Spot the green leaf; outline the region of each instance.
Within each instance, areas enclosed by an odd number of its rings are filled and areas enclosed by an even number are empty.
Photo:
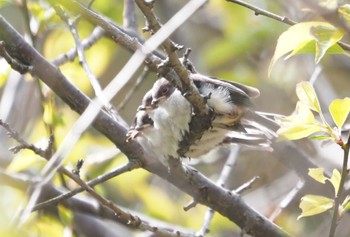
[[[296,115],[289,116],[285,118],[280,119],[277,121],[281,124],[281,128],[276,132],[280,135],[289,140],[295,140],[310,136],[310,135],[324,130],[323,126],[315,119],[313,114],[308,105],[298,102],[296,108]]]
[[[333,199],[328,198],[323,196],[313,195],[305,195],[305,196],[301,198],[301,201],[299,206],[302,210],[302,214],[298,216],[298,220],[303,217],[310,216],[311,216],[322,213],[332,208],[334,203]]]
[[[338,170],[334,169],[333,172],[332,176],[329,180],[333,186],[335,193],[335,197],[337,194],[339,189],[341,176],[340,172]]]
[[[340,131],[350,111],[350,98],[347,97],[347,98],[340,100],[342,99],[339,99],[333,100],[329,107],[329,110],[333,119],[334,122],[337,126],[339,131]]]
[[[63,223],[65,226],[70,225],[72,225],[74,216],[73,212],[69,209],[65,207],[62,205],[58,205],[58,213],[60,217],[60,219]]]
[[[339,15],[343,17],[347,22],[349,25],[350,21],[350,4],[344,4],[344,5],[339,7],[338,10]]]
[[[316,93],[311,83],[304,81],[299,83],[298,83],[296,87],[296,93],[298,97],[300,102],[306,105],[312,110],[317,111],[315,112],[321,113],[321,110]]]
[[[11,0],[0,0],[0,6],[1,8],[6,6],[7,5],[8,5],[12,3],[15,3]]]
[[[327,135],[313,135],[315,136],[310,136],[309,139],[316,140],[321,140],[319,141],[324,140],[332,140],[332,137]]]
[[[289,126],[281,127],[277,132],[278,134],[283,136],[288,140],[296,140],[307,137],[312,134],[323,130],[323,128],[317,125],[313,124],[297,124],[293,126]]]
[[[305,22],[296,24],[292,26],[286,31],[281,34],[277,42],[276,48],[273,57],[269,66],[268,73],[270,75],[273,67],[277,60],[281,58],[288,53],[293,52],[286,58],[288,58],[296,54],[305,53],[316,53],[315,60],[317,63],[324,56],[325,52],[339,53],[344,54],[344,50],[339,46],[335,44],[343,37],[344,33],[330,24],[325,22],[320,22],[314,21],[312,22]]]
[[[347,196],[343,202],[340,209],[339,215],[342,216],[343,216],[343,214],[350,210],[350,196]]]
[[[308,105],[303,103],[299,101],[298,100],[296,107],[296,111],[298,120],[306,124],[313,124],[317,123],[313,114]]]
[[[325,182],[328,178],[324,176],[324,169],[322,168],[310,168],[308,174],[311,177],[315,180],[319,182],[324,184]]]
[[[328,10],[336,10],[338,6],[338,1],[336,0],[318,0],[318,3],[320,7],[325,8]]]
[[[334,45],[339,41],[341,40],[344,34],[342,31],[337,29],[332,26],[328,26],[320,25],[318,26],[314,26],[310,28],[310,34],[315,38],[316,42],[316,49],[315,62],[318,63],[325,54],[330,47]],[[338,53],[343,53],[343,49],[342,51]]]

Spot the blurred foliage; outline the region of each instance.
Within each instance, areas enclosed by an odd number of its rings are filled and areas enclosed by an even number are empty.
[[[334,208],[332,215],[335,222],[331,222],[334,229],[337,223],[349,207],[349,195],[345,197],[345,200],[341,200],[341,196],[347,174],[349,170],[347,165],[349,156],[350,134],[348,139],[343,142],[342,133],[342,128],[350,111],[350,98],[340,99],[336,99],[332,101],[329,107],[330,114],[336,127],[331,127],[326,120],[321,108],[317,95],[311,83],[307,82],[299,82],[296,87],[296,93],[299,99],[296,109],[296,114],[283,118],[279,120],[281,127],[277,132],[288,140],[295,140],[307,137],[312,139],[323,140],[329,140],[340,146],[344,153],[343,160],[342,174],[337,169],[333,169],[333,175],[328,179],[324,174],[324,168],[315,168],[309,170],[309,176],[315,180],[323,184],[327,181],[331,183],[334,189],[334,199],[320,195],[315,195],[307,194],[302,197],[299,206],[302,211],[298,218],[299,219],[303,217],[312,216],[322,213]],[[320,117],[320,121],[315,119],[314,112]],[[334,236],[334,232],[331,227],[330,236]]]
[[[220,0],[212,0],[172,36],[175,42],[193,48],[190,57],[198,71],[206,74],[255,86],[261,90],[261,98],[255,101],[259,110],[288,114],[293,111],[298,99],[303,102],[297,105],[297,114],[283,121],[292,123],[294,134],[289,130],[280,133],[298,138],[307,136],[315,132],[324,131],[334,139],[347,120],[349,98],[334,101],[329,110],[338,130],[322,120],[319,124],[313,113],[320,113],[324,105],[317,98],[316,93],[307,84],[299,84],[297,97],[294,92],[295,85],[299,82],[310,78],[310,68],[314,68],[314,60],[330,67],[336,65],[337,74],[332,73],[330,82],[338,85],[339,93],[348,93],[348,63],[339,63],[329,56],[329,52],[344,53],[336,44],[343,36],[343,32],[309,14],[295,1],[250,1],[262,8],[304,22],[292,27],[263,16],[255,16],[253,12],[243,7]],[[201,227],[206,208],[199,205],[185,213],[182,207],[192,199],[145,170],[139,169],[119,176],[96,187],[97,191],[116,203],[158,219],[197,230]],[[16,119],[8,121],[14,128],[23,126],[24,130],[17,130],[27,141],[45,149],[51,132],[55,138],[55,147],[59,146],[79,116],[72,111],[46,87],[34,81],[37,85],[26,94],[21,94],[15,89],[11,92],[17,95],[19,102],[12,110]],[[0,233],[4,236],[62,236],[71,230],[72,213],[59,206],[59,216],[33,213],[29,222],[18,231],[12,230],[10,224],[18,207],[26,203],[26,190],[0,186],[0,192],[7,194],[0,197]],[[74,47],[74,40],[67,26],[58,16],[45,0],[28,0],[28,7],[32,20],[30,24],[34,37],[33,44],[49,61]],[[87,180],[98,176],[126,163],[126,157],[117,151],[107,139],[93,129],[89,129],[81,138],[63,165],[72,170],[78,159],[84,158],[85,162],[81,172],[82,178]],[[85,52],[89,66],[102,85],[106,85],[115,75],[129,58],[131,54],[109,39],[103,38]],[[239,156],[237,171],[231,181],[230,189],[238,186],[256,174],[262,174],[263,178],[257,186],[261,187],[282,177],[286,168],[275,159],[269,157],[261,152],[246,152]],[[3,167],[8,173],[39,173],[46,161],[29,151],[24,150],[10,156],[10,162]],[[90,83],[77,58],[72,62],[68,62],[60,67],[63,73],[80,89],[91,97],[94,96]],[[286,209],[275,222],[296,236],[311,232],[314,227],[304,220],[296,221],[298,214],[294,209]],[[123,22],[123,1],[95,0],[91,8],[121,26]],[[216,213],[210,227],[212,236],[230,236],[239,231],[233,223]],[[8,19],[11,23],[16,25],[24,19],[22,1],[0,1],[0,13],[9,14]],[[140,86],[121,112],[123,117],[133,117],[140,98],[155,78],[147,78]],[[162,1],[156,2],[157,12],[163,20],[171,17],[186,1]],[[9,66],[1,59],[0,64],[0,93],[4,96],[7,83],[13,80]],[[202,168],[208,176],[217,177],[224,162],[222,158],[213,163],[204,164]],[[80,19],[78,26],[79,35],[82,40],[91,33],[94,27],[84,19]],[[74,182],[67,180],[64,184],[58,174],[52,182],[57,186],[78,187]],[[28,98],[33,98],[36,94],[40,113],[34,113],[34,108],[24,103]],[[268,204],[261,202],[270,208],[278,208],[278,200],[271,198]],[[348,20],[349,6],[345,5],[341,9],[342,16]],[[137,10],[139,30],[145,25],[144,19]],[[5,149],[14,142],[4,136],[2,143]],[[36,123],[29,123],[22,117],[26,113],[34,119]],[[17,28],[23,34],[29,35],[24,24]],[[278,60],[290,52],[290,58],[286,61]],[[311,58],[301,53],[318,52]],[[349,207],[349,202],[345,202],[342,206],[346,211]],[[273,69],[269,77],[268,70],[273,63]],[[309,34],[310,29],[315,29],[314,34]],[[4,103],[11,99],[2,97]],[[147,38],[147,34],[140,33],[142,37]],[[276,191],[278,197],[285,195]],[[269,215],[272,210],[268,210],[264,215]],[[270,192],[266,191],[265,196],[270,196]],[[260,203],[259,196],[254,201]]]

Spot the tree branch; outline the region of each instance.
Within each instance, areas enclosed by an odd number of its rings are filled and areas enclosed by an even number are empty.
[[[255,15],[262,15],[267,17],[284,23],[290,25],[294,25],[298,23],[299,22],[292,20],[285,16],[280,16],[278,15],[265,10],[257,7],[253,5],[243,1],[239,0],[227,0],[225,1],[231,2],[235,4],[240,5],[253,11],[254,11]],[[338,44],[345,50],[350,51],[350,45],[347,44],[343,42],[339,41]],[[315,4],[314,2],[311,4],[311,1],[305,1],[310,5],[314,5]],[[344,28],[347,29],[348,29],[348,27]],[[339,25],[339,21],[338,24],[336,25]],[[319,8],[321,7],[319,6],[318,6]],[[331,21],[330,21],[331,23],[333,22]]]
[[[126,128],[113,119],[101,110],[93,123],[94,127],[112,141],[131,160],[139,160],[145,169],[167,180],[181,190],[187,193],[199,202],[212,208],[228,218],[242,228],[245,232],[257,237],[262,236],[290,236],[277,226],[251,208],[236,194],[216,185],[197,171],[188,167],[172,169],[171,174],[168,171],[156,158],[147,157],[141,147],[135,142],[131,142],[127,143],[125,138]],[[80,115],[88,105],[90,100],[79,90],[72,85],[56,67],[44,59],[38,52],[25,42],[21,36],[8,24],[4,18],[0,16],[0,40],[4,41],[8,53],[17,60],[32,66],[31,75],[38,77],[46,84],[67,104]]]

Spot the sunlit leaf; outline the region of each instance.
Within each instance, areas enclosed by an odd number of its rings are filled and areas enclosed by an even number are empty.
[[[316,140],[332,140],[332,137],[328,135],[313,135],[315,136],[310,136],[309,139]]]
[[[4,58],[0,58],[0,88],[2,88],[3,87],[5,83],[8,79],[10,75],[11,70],[11,66],[8,64]]]
[[[28,169],[38,171],[46,164],[45,160],[35,155],[33,155],[33,152],[28,150],[21,150],[20,156],[15,156],[12,161],[10,165],[7,167],[7,171],[10,172],[16,172],[23,171]]]
[[[307,137],[315,133],[319,132],[324,131],[324,127],[315,119],[313,114],[308,105],[298,102],[296,108],[296,115],[289,116],[278,120],[278,121],[281,126],[281,128],[276,132],[280,135],[289,140],[295,140]]]
[[[344,50],[340,47],[335,44],[342,38],[344,33],[330,24],[325,22],[319,22],[315,21],[313,22],[305,22],[296,24],[290,27],[288,30],[281,34],[277,42],[276,48],[273,57],[269,66],[269,76],[272,69],[277,60],[281,58],[288,53],[292,52],[287,58],[296,54],[305,53],[316,53],[315,60],[317,63],[323,57],[326,52],[330,52],[329,49],[332,48],[332,53],[344,53]]]
[[[298,97],[300,102],[308,106],[309,106],[310,109],[315,111],[319,113],[321,113],[321,110],[316,93],[313,87],[309,82],[304,81],[299,83],[298,83],[296,87],[296,93]]]
[[[70,225],[72,225],[74,216],[72,210],[71,210],[67,208],[62,205],[58,205],[58,213],[61,221],[62,221],[65,226]]]
[[[347,196],[343,202],[341,206],[339,215],[341,216],[345,213],[350,210],[350,196]]]
[[[337,195],[339,188],[341,176],[340,172],[338,170],[334,169],[333,172],[332,176],[329,180],[333,186],[335,193],[335,195]]]
[[[345,4],[343,5],[338,8],[338,12],[340,16],[341,16],[346,20],[349,25],[350,21],[350,4]]]
[[[289,58],[298,54],[310,54],[315,52],[315,41],[313,41],[309,40],[311,41],[306,41],[297,46],[289,55],[285,57],[285,60],[289,59]]]
[[[321,26],[315,26],[310,28],[310,33],[314,38],[315,36],[316,44],[316,49],[315,62],[318,63],[325,54],[330,47],[334,45],[339,41],[340,41],[344,34],[341,30],[336,29],[332,26],[325,26],[319,25]],[[340,53],[344,52],[343,51],[342,49],[339,53]]]
[[[63,226],[61,222],[56,218],[52,216],[44,215],[46,216],[42,216],[28,227],[28,232],[32,234],[27,236],[41,236],[60,237],[65,236],[64,234],[64,230],[65,226]]]
[[[291,140],[295,140],[307,137],[312,134],[323,130],[323,128],[318,125],[312,124],[296,124],[293,126],[286,127],[282,127],[276,132],[280,135],[285,137],[286,139]]]
[[[318,2],[319,6],[322,6],[320,7],[326,8],[330,10],[335,10],[338,6],[338,1],[336,0],[319,0]]]
[[[329,107],[329,110],[333,119],[333,120],[339,129],[340,130],[349,114],[350,110],[350,98],[347,97],[347,98],[340,100],[342,99],[339,99],[333,100]]]
[[[296,111],[298,120],[303,123],[308,124],[315,124],[316,122],[315,118],[313,114],[308,105],[303,103],[299,101],[298,100],[296,107]]]
[[[301,198],[301,201],[299,206],[302,210],[302,214],[298,216],[298,219],[303,218],[301,217],[311,216],[322,213],[332,208],[333,206],[334,201],[331,199],[323,196],[313,195],[305,195],[305,196]]]
[[[0,0],[0,7],[6,7],[4,6],[8,5],[15,2],[12,1],[14,0]]]
[[[327,179],[328,178],[324,176],[324,169],[322,168],[310,168],[308,174],[311,177],[315,180],[319,182],[324,184]]]

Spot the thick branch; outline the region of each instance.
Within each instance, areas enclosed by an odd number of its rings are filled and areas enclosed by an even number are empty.
[[[93,124],[94,127],[108,138],[131,160],[137,159],[142,163],[144,168],[157,175],[167,180],[181,190],[189,194],[197,201],[214,209],[234,222],[248,233],[254,236],[288,236],[285,232],[245,204],[238,194],[233,194],[229,191],[217,186],[197,171],[190,168],[182,169],[184,168],[173,169],[170,175],[168,169],[160,164],[156,158],[148,159],[139,145],[135,142],[126,143],[125,139],[126,129],[103,111],[98,114]],[[8,24],[4,18],[0,16],[0,41],[4,41],[7,50],[10,56],[23,63],[32,67],[31,73],[42,80],[46,84],[66,103],[74,110],[80,114],[84,111],[90,101],[83,93],[72,85],[56,67],[44,59],[38,52],[25,42],[21,36]]]

